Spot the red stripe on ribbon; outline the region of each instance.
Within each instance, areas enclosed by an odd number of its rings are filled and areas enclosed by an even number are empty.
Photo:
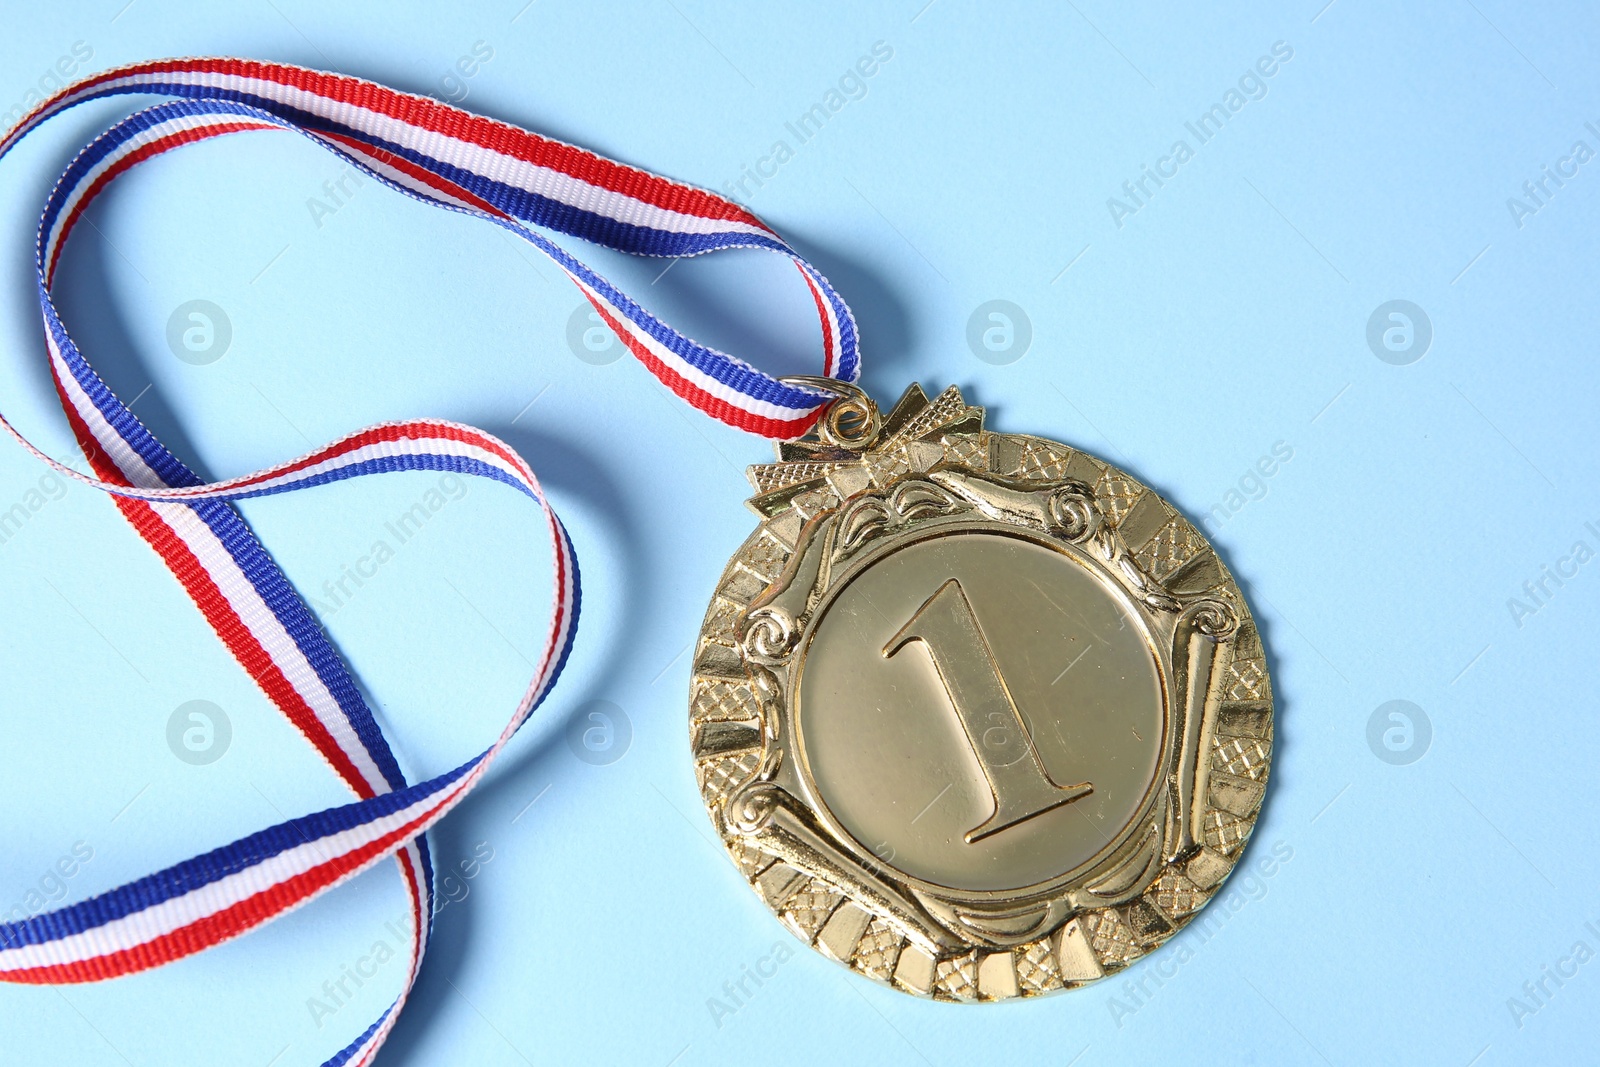
[[[820,411],[790,420],[781,420],[751,413],[705,391],[659,359],[612,315],[605,304],[591,295],[586,288],[580,287],[581,292],[611,329],[645,367],[673,392],[704,412],[732,426],[775,439],[791,439],[803,435],[819,419]]]
[[[534,489],[537,485],[531,471],[518,455],[490,438],[454,424],[430,420],[417,420],[372,428],[325,447],[298,460],[234,483],[236,488],[244,489],[287,476],[369,446],[406,440],[424,442],[430,439],[454,441],[480,448],[503,460],[521,474]]]
[[[126,170],[168,150],[211,137],[244,130],[276,130],[281,128],[269,124],[246,121],[240,121],[183,130],[151,142],[131,152],[109,168],[92,183],[64,222],[59,238],[56,242],[47,268],[46,285],[52,285],[58,261],[67,239],[82,213],[109,183]]]
[[[819,315],[823,337],[823,346],[825,354],[825,376],[832,377],[837,367],[832,321],[822,293],[808,272],[796,262],[796,267],[800,272],[812,295]]]
[[[418,817],[358,848],[350,850],[215,913],[130,948],[118,950],[73,963],[51,964],[5,972],[5,980],[24,984],[73,984],[109,979],[157,967],[194,954],[239,935],[288,910],[353,873],[396,842],[412,839],[444,808],[473,783],[479,771],[475,770],[448,792],[443,799]]]
[[[352,137],[327,131],[317,132],[318,137],[335,142],[409,176],[424,185],[468,204],[474,208],[496,217],[504,219],[511,217],[507,213],[458,184],[391,152]]]
[[[257,61],[224,58],[174,60],[131,65],[106,72],[81,84],[86,91],[126,77],[150,74],[214,74],[257,79],[303,91],[337,102],[369,110],[411,125],[495,151],[666,210],[704,218],[738,222],[772,233],[757,217],[723,197],[597,156],[581,149],[423,97],[382,87],[353,77]]]
[[[115,494],[112,501],[175,576],[228,649],[268,697],[300,731],[348,785],[361,799],[372,797],[376,793],[311,708],[251,632],[193,552],[147,502]],[[125,474],[113,464],[67,396],[52,360],[51,373],[69,423],[80,445],[93,442],[84,452],[100,480],[131,486]]]

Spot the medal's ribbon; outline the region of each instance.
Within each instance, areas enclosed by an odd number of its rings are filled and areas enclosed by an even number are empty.
[[[133,973],[186,957],[269,921],[392,856],[409,896],[414,936],[404,986],[394,1003],[326,1064],[368,1064],[392,1028],[417,976],[435,908],[426,831],[463,799],[554,684],[572,646],[580,600],[577,566],[568,538],[527,463],[508,445],[473,427],[432,419],[372,426],[289,462],[234,479],[205,484],[141,424],[87,363],[64,327],[50,294],[61,249],[91,200],[136,164],[185,144],[239,131],[297,131],[394,189],[429,203],[487,219],[527,241],[561,267],[633,354],[672,391],[714,418],[771,438],[799,437],[831,398],[784,382],[680,334],[530,226],[539,226],[632,254],[679,257],[744,246],[789,255],[814,298],[821,328],[825,376],[853,382],[859,374],[858,340],[850,310],[821,274],[757,218],[732,201],[457,108],[357,79],[284,65],[233,59],[188,59],[131,65],[85,80],[47,99],[0,142],[0,157],[45,120],[81,102],[119,93],[175,97],[119,122],[73,159],[51,194],[38,228],[37,281],[50,369],[64,412],[94,473],[84,475],[47,456],[0,419],[21,445],[65,476],[104,491],[179,580],[228,650],[351,790],[355,801],[274,826],[83,902],[0,927],[0,980],[59,985]],[[542,511],[555,569],[553,608],[535,672],[506,726],[491,746],[452,771],[410,784],[347,668],[304,603],[231,503],[367,475],[423,469],[498,480],[526,494]]]

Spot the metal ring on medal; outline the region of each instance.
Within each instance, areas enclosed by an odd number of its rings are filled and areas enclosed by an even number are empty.
[[[883,418],[859,394],[836,406],[811,439],[778,445],[778,462],[750,468],[760,525],[724,571],[696,646],[689,721],[698,782],[710,816],[744,878],[797,936],[850,969],[910,993],[960,1002],[1040,995],[1098,980],[1161,946],[1203,906],[1232,868],[1253,827],[1266,785],[1273,735],[1271,694],[1261,642],[1240,589],[1202,535],[1153,491],[1092,455],[1036,437],[988,432],[983,415],[953,388],[931,401],[914,385]]]

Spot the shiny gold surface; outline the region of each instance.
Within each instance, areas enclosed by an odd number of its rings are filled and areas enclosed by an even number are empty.
[[[893,852],[895,868],[929,883],[974,890],[1020,889],[1068,872],[1091,858],[1134,815],[1157,775],[1163,739],[1163,697],[1155,654],[1131,605],[1065,549],[1002,533],[967,531],[912,542],[879,559],[837,588],[819,612],[801,654],[796,717],[799,751],[823,805],[868,850]],[[936,600],[961,605],[945,613],[956,625],[941,625],[925,608]]]
[[[962,1001],[1038,996],[1094,981],[1157,949],[1216,893],[1250,835],[1264,795],[1273,746],[1272,698],[1261,641],[1241,591],[1199,532],[1153,491],[1093,455],[1033,436],[993,433],[954,388],[931,400],[914,385],[886,415],[852,388],[813,438],[779,444],[777,462],[750,468],[759,525],[723,572],[696,646],[689,721],[696,776],[709,814],[743,877],[796,936],[855,972],[915,995]]]

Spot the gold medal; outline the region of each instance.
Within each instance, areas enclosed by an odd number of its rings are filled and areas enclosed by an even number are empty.
[[[854,386],[808,378],[840,395],[810,439],[778,444],[778,462],[749,468],[759,526],[726,567],[697,641],[690,707],[691,744],[706,809],[743,877],[797,936],[850,969],[913,994],[963,1002],[1039,995],[1092,982],[1155,950],[1200,909],[1230,871],[1253,827],[1270,765],[1273,707],[1261,642],[1240,589],[1202,535],[1151,489],[1092,455],[1033,436],[993,433],[953,387],[932,401],[913,385],[885,418]]]

